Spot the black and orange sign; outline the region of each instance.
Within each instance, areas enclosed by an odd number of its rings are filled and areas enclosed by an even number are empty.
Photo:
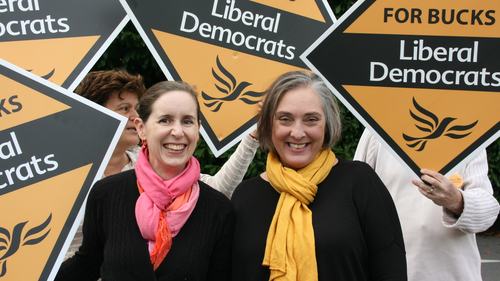
[[[308,69],[299,57],[334,21],[334,17],[326,1],[318,0],[286,1],[260,0],[214,0],[154,1],[150,0],[134,1],[120,0],[141,35],[169,80],[182,80],[195,85],[200,93],[200,103],[202,114],[202,134],[216,157],[231,147],[253,129],[258,111],[258,103],[263,97],[264,91],[275,78],[287,71]]]
[[[357,2],[345,16],[314,45],[302,57],[309,66],[325,78],[338,98],[356,115],[358,119],[378,137],[408,169],[418,175],[421,168],[433,169],[449,176],[482,149],[498,138],[500,126],[499,95],[500,79],[500,2],[487,0],[468,1],[420,0],[405,1],[393,0],[368,0]]]
[[[31,72],[67,89],[74,90],[79,83],[129,20],[118,0],[4,0],[0,2],[0,58]]]
[[[0,59],[0,215],[0,280],[52,280],[58,267],[80,222],[76,218],[82,216],[81,208],[88,192],[94,181],[98,180],[102,174],[126,123],[126,119],[62,88]]]

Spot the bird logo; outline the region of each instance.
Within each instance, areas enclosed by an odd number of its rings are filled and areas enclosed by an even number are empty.
[[[23,238],[22,236],[23,230],[26,225],[28,221],[20,223],[16,225],[11,234],[7,229],[0,227],[0,278],[4,276],[7,272],[7,259],[13,255],[18,251],[20,247],[28,245],[35,245],[39,243],[45,239],[48,235],[51,229],[46,230],[50,223],[52,218],[52,214],[50,214],[46,221],[40,225],[32,228],[25,233]],[[45,232],[42,236],[38,235],[43,232]]]
[[[265,92],[260,92],[248,91],[244,92],[245,89],[252,84],[246,81],[241,82],[238,84],[235,78],[221,63],[218,56],[216,58],[216,62],[218,70],[227,78],[225,79],[218,75],[216,71],[212,67],[212,74],[214,77],[222,86],[215,83],[215,87],[217,88],[219,92],[224,94],[225,96],[221,98],[213,97],[209,95],[202,91],[202,96],[205,101],[207,101],[203,103],[214,112],[218,112],[221,108],[224,102],[230,102],[238,99],[242,101],[247,104],[252,105],[258,103],[261,99]]]
[[[413,104],[415,107],[424,117],[419,116],[410,110],[410,116],[422,125],[414,125],[421,131],[427,133],[427,135],[423,137],[413,137],[403,134],[403,138],[408,142],[407,145],[412,148],[414,148],[418,151],[423,151],[426,145],[429,140],[436,139],[442,136],[446,136],[455,139],[460,139],[466,137],[472,133],[471,129],[477,125],[478,120],[468,125],[457,125],[451,126],[452,122],[458,118],[447,117],[440,121],[436,115],[420,106],[413,97]]]

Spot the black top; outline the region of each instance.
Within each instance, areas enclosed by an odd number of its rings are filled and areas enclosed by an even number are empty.
[[[191,215],[179,233],[173,240],[171,249],[155,273],[151,264],[146,241],[142,236],[136,222],[135,213],[135,206],[139,193],[136,182],[135,170],[130,170],[104,179],[96,183],[89,196],[86,208],[83,230],[84,240],[78,252],[74,256],[63,263],[55,280],[96,280],[101,276],[103,281],[110,280],[218,280],[229,280],[231,268],[231,247],[235,221],[234,209],[228,198],[205,184],[199,181],[200,193],[198,201]]]
[[[326,179],[318,185],[318,191],[314,201],[309,205],[312,215],[316,247],[316,256],[318,268],[318,278],[325,281],[338,280],[354,281],[359,280],[407,280],[406,260],[402,233],[395,206],[388,191],[371,167],[364,163],[339,159],[340,161],[334,166]],[[280,196],[268,182],[258,176],[240,184],[236,189],[231,199],[235,207],[237,218],[233,247],[233,281],[268,281],[270,274],[269,268],[262,265],[268,231]]]

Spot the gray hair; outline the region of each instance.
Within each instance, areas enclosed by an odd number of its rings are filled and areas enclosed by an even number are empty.
[[[284,74],[274,81],[266,91],[265,99],[260,112],[257,118],[258,127],[257,128],[262,150],[267,153],[275,150],[272,138],[273,123],[276,109],[284,94],[291,90],[302,88],[311,88],[320,98],[326,117],[326,131],[322,148],[325,149],[333,147],[340,137],[342,128],[341,123],[340,111],[336,100],[334,96],[320,77],[313,73],[309,73],[305,71],[292,71]]]

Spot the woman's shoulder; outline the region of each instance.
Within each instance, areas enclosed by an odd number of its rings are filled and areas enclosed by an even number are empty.
[[[239,188],[244,188],[253,186],[258,185],[264,185],[269,182],[265,180],[264,180],[262,176],[262,174],[256,176],[255,177],[244,180],[236,187]]]
[[[233,197],[236,193],[244,192],[245,191],[254,189],[260,187],[269,185],[269,182],[263,179],[262,175],[258,175],[254,177],[249,179],[244,180],[238,185],[233,193]]]
[[[210,204],[215,204],[221,207],[222,208],[228,208],[232,209],[232,205],[229,199],[225,195],[211,187],[205,183],[199,180],[198,181],[198,182],[200,190],[200,198],[202,198]]]
[[[96,182],[95,186],[105,185],[105,186],[109,185],[113,185],[117,183],[125,181],[136,180],[135,170],[129,170],[122,172],[112,175],[106,177]]]
[[[351,186],[361,188],[366,188],[374,186],[381,186],[385,187],[380,179],[376,173],[371,166],[364,162],[355,160],[339,159],[339,162],[332,169],[328,178],[336,182],[350,183]]]
[[[375,172],[371,166],[364,162],[356,160],[351,160],[340,158],[338,158],[339,162],[333,167],[343,172],[357,173],[362,172],[362,173],[375,174]]]
[[[136,186],[137,179],[135,174],[135,170],[129,170],[122,172],[106,177],[96,182],[92,188],[90,195],[97,196],[105,196],[106,194],[118,192],[125,191],[127,186]]]
[[[231,200],[233,204],[237,204],[243,202],[253,202],[253,204],[260,201],[272,198],[273,200],[277,195],[279,198],[279,193],[276,192],[269,182],[263,179],[261,174],[252,178],[242,181],[236,188],[232,195]]]

